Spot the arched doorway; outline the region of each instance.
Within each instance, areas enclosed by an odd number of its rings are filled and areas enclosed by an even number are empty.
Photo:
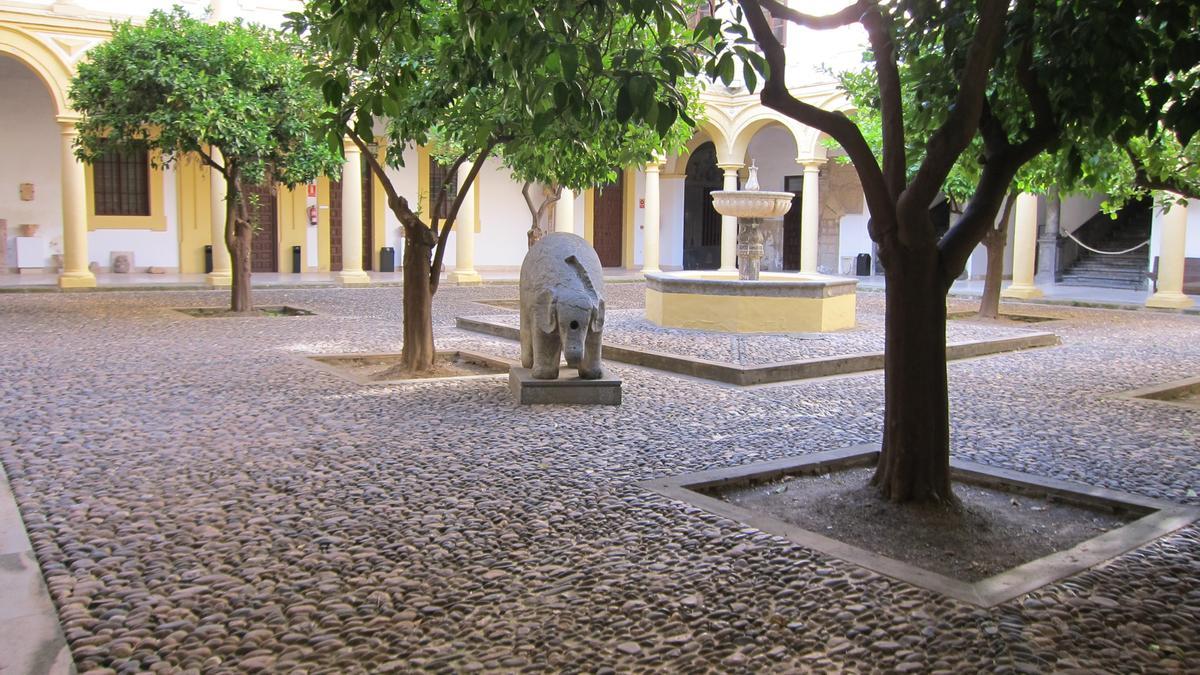
[[[685,177],[683,248],[683,266],[685,270],[702,269],[717,269],[720,264],[721,217],[713,208],[711,193],[723,189],[723,172],[717,165],[716,147],[712,142],[705,142],[693,151],[687,163]]]

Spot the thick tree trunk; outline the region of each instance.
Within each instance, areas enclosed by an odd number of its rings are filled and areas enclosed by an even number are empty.
[[[406,237],[404,253],[403,280],[403,342],[401,364],[405,370],[416,373],[431,370],[434,364],[434,346],[432,316],[431,257],[431,247],[420,238]]]
[[[251,297],[251,260],[252,230],[244,212],[239,217],[238,208],[243,199],[240,181],[235,172],[233,180],[229,181],[230,189],[226,204],[226,244],[231,260],[231,311],[237,313],[250,312],[253,308]]]
[[[998,237],[994,229],[983,239],[987,256],[985,281],[978,316],[982,318],[996,319],[999,315],[999,306],[1003,272],[1005,239],[1003,235],[1007,233],[1002,231]]]
[[[922,252],[904,251],[886,257],[885,414],[882,450],[872,484],[890,501],[953,505],[957,502],[951,490],[949,471],[949,415],[945,353],[946,291],[939,277],[936,248],[931,246]]]

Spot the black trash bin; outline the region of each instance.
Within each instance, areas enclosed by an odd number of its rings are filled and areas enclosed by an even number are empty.
[[[204,245],[204,269],[206,274],[211,274],[213,271],[213,245]]]
[[[298,245],[292,246],[292,270],[294,274],[298,274],[302,272],[302,260],[301,253],[302,247]]]
[[[383,247],[380,249],[379,264],[379,272],[395,272],[395,251],[393,247]]]
[[[856,276],[870,276],[871,270],[871,256],[865,253],[857,254],[856,261]]]

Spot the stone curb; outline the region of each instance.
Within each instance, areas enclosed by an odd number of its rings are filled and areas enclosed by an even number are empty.
[[[0,673],[39,675],[75,674],[76,669],[61,627],[57,611],[48,593],[41,570],[27,534],[4,468],[0,464]]]
[[[605,359],[741,386],[749,386],[856,373],[882,369],[884,365],[884,353],[874,352],[773,363],[749,367],[723,362],[688,358],[666,353],[604,343],[603,350]],[[947,360],[958,360],[1005,352],[1058,345],[1061,341],[1055,334],[1039,332],[1025,335],[989,340],[949,343],[947,347]],[[456,317],[456,326],[461,329],[513,340],[519,340],[519,328],[479,318]]]

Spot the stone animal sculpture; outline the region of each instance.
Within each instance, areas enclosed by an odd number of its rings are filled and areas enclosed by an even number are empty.
[[[571,233],[553,232],[542,237],[526,254],[520,271],[521,351],[522,366],[530,369],[534,379],[557,379],[561,353],[569,367],[576,368],[581,379],[600,379],[603,375],[601,360],[601,340],[605,314],[602,268],[597,254],[583,238]]]

